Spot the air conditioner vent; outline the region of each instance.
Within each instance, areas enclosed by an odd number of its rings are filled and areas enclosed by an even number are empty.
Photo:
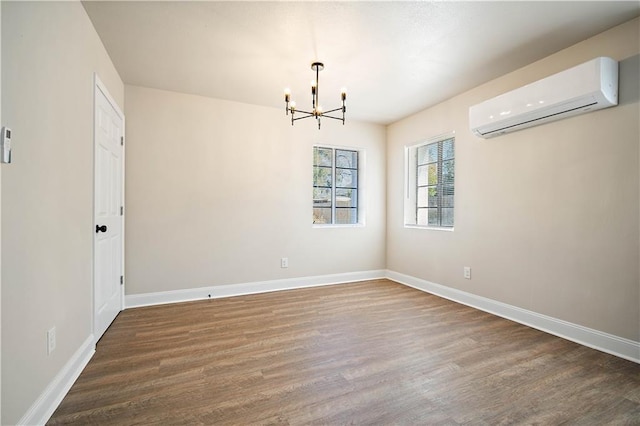
[[[618,101],[618,62],[610,58],[601,57],[501,95],[471,107],[469,111],[470,129],[478,136],[488,138],[591,111],[617,105]]]

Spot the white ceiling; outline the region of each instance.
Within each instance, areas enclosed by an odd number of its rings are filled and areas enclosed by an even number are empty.
[[[348,88],[347,118],[385,124],[393,122],[485,82],[533,62],[634,17],[640,13],[640,1],[502,2],[373,2],[291,2],[143,1],[139,2],[89,1],[82,3],[125,83],[272,107],[284,108],[283,88],[290,87],[299,108],[311,108],[310,82],[315,76],[309,65],[315,60],[323,61],[326,67],[320,74],[321,105],[327,110],[338,106],[340,88]]]

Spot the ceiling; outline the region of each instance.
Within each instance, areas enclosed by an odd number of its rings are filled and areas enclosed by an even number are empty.
[[[323,2],[113,1],[84,1],[84,6],[124,83],[284,109],[284,88],[289,88],[300,109],[311,109],[310,81],[316,77],[309,64],[317,59],[325,63],[319,78],[320,103],[326,110],[339,106],[341,88],[347,88],[347,119],[388,124],[526,65],[639,15],[640,1],[501,2],[398,1],[390,2],[364,1]]]

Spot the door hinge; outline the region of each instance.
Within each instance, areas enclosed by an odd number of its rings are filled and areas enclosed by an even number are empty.
[[[121,136],[121,144],[123,147],[124,143],[124,138],[125,137]]]
[[[121,274],[120,279],[120,284],[123,285],[123,277]]]
[[[120,211],[120,215],[123,216],[123,206],[121,206]]]

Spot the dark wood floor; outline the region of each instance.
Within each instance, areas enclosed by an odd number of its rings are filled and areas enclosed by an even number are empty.
[[[412,425],[579,424],[640,424],[640,366],[512,322],[385,280],[126,310],[120,314],[99,343],[95,355],[50,420],[48,424],[272,424],[291,425],[314,424]]]

